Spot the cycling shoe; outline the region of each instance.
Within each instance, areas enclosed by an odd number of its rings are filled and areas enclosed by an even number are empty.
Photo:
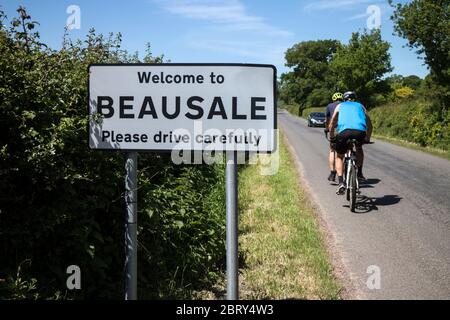
[[[336,173],[330,173],[330,175],[328,177],[328,181],[333,182],[334,182],[336,177]]]
[[[344,183],[340,183],[336,192],[337,195],[341,195],[345,193],[345,191],[346,187]]]

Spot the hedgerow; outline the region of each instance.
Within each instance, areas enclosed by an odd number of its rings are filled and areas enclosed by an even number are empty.
[[[164,57],[153,57],[149,48],[144,58],[121,49],[121,34],[104,36],[91,29],[85,39],[73,42],[65,35],[61,49],[51,49],[44,44],[35,30],[37,25],[23,8],[18,8],[19,17],[10,21],[0,11],[0,299],[36,299],[123,298],[125,204],[123,199],[124,187],[124,156],[118,152],[92,151],[87,146],[87,91],[88,67],[89,63],[162,62]],[[190,290],[206,285],[222,270],[225,252],[224,239],[225,232],[223,178],[223,165],[205,166],[173,165],[168,154],[140,153],[139,157],[138,236],[139,244],[138,273],[139,296],[147,298],[188,298]],[[70,291],[66,287],[66,267],[77,264],[81,269],[82,289]]]

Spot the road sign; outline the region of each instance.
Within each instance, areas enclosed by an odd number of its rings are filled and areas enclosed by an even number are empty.
[[[276,68],[270,65],[230,64],[125,64],[109,65],[94,64],[89,67],[89,146],[93,149],[104,149],[138,151],[203,150],[230,151],[271,152],[276,148],[275,130],[276,126]]]
[[[207,151],[226,151],[226,206],[227,228],[226,242],[227,280],[227,299],[238,300],[238,256],[237,153],[242,151],[257,152],[273,152],[276,148],[276,68],[270,65],[228,64],[96,64],[89,66],[89,148],[126,151],[125,199],[126,205],[125,244],[126,249],[125,268],[125,300],[137,300],[137,195],[138,183],[137,179],[138,151],[206,150]]]

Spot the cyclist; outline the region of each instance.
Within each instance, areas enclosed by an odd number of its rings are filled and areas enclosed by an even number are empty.
[[[328,132],[328,127],[335,109],[337,105],[339,105],[343,100],[343,94],[339,92],[337,92],[333,94],[332,99],[333,102],[327,105],[326,110],[326,127],[325,132]],[[335,163],[336,154],[335,153],[335,143],[330,143],[329,160],[330,175],[328,177],[328,181],[335,181],[336,176]]]
[[[338,132],[339,132],[335,139],[337,156],[336,161],[336,168],[339,186],[338,187],[337,194],[343,194],[345,190],[345,185],[343,182],[343,158],[348,148],[347,142],[351,139],[355,139],[357,141],[356,146],[356,151],[358,171],[358,179],[365,179],[362,173],[362,169],[364,158],[364,154],[362,148],[362,144],[369,141],[372,133],[372,124],[369,116],[364,106],[360,103],[355,101],[356,99],[356,94],[352,91],[348,91],[343,94],[344,101],[336,107],[329,125],[328,128],[331,132],[330,137],[334,138],[334,133],[332,130],[337,123]]]

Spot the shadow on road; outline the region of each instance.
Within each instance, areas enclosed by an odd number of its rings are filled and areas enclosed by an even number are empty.
[[[360,183],[360,188],[373,188],[373,185],[377,184],[382,181],[379,179],[373,178],[371,179],[367,179],[364,181]]]
[[[360,189],[367,188],[374,188],[373,184],[374,185],[379,183],[382,181],[379,179],[367,179],[362,182],[361,181],[359,187]],[[330,182],[330,185],[334,186],[338,186],[338,185],[337,181],[333,182]]]
[[[385,206],[394,205],[400,202],[402,198],[397,195],[385,195],[381,197],[372,197],[362,196],[358,197],[357,204],[355,212],[360,214],[363,213],[368,213],[372,211],[378,211],[378,206]]]

